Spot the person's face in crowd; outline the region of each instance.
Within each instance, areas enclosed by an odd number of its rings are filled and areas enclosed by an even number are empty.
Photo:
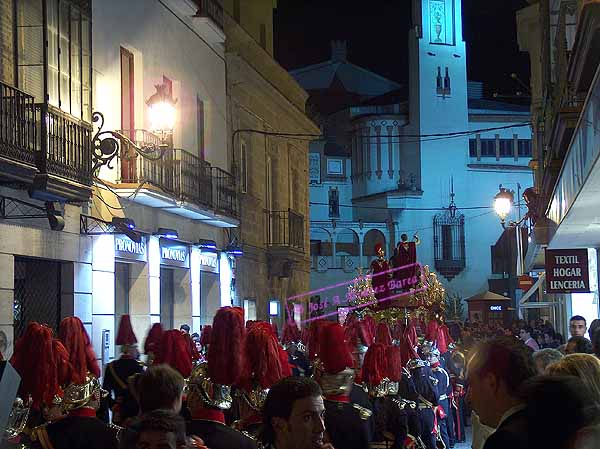
[[[553,339],[551,335],[546,333],[544,335],[544,343],[549,345],[553,343]]]
[[[571,320],[570,323],[569,329],[570,329],[571,336],[579,336],[584,337],[587,329],[586,324],[584,320]]]
[[[135,447],[135,449],[177,449],[176,433],[171,432],[149,431],[143,431],[140,435]]]
[[[467,371],[468,387],[466,399],[471,405],[472,409],[476,412],[483,424],[493,427],[496,426],[494,409],[491,405],[496,403],[496,395],[498,391],[498,384],[496,376],[491,373],[480,375],[473,367],[473,362],[471,361],[468,366]]]
[[[572,354],[576,353],[576,343],[574,342],[570,342],[566,344],[565,353],[568,354]]]
[[[530,333],[525,330],[526,329],[521,329],[519,332],[519,337],[523,342],[527,341],[530,337]]]
[[[325,431],[324,420],[325,407],[321,396],[314,396],[301,399],[295,401],[289,419],[279,418],[273,418],[273,425],[277,437],[278,445],[283,445],[282,449],[306,449],[321,448],[323,445],[324,431]]]

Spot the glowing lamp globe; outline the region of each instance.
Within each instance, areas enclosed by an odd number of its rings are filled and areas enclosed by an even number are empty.
[[[172,133],[176,121],[177,115],[176,107],[175,106],[176,102],[172,97],[166,86],[162,85],[157,85],[156,88],[157,92],[148,99],[147,104],[149,109],[148,114],[150,122],[151,131],[160,134],[168,134]]]
[[[494,203],[494,207],[495,211],[500,218],[502,222],[506,219],[510,212],[513,204],[514,198],[513,193],[504,188],[500,187],[499,193],[495,196]]]

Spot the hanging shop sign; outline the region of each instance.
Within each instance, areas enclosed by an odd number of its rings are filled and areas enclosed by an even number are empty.
[[[528,275],[523,275],[518,277],[518,288],[522,290],[524,293],[530,290],[534,283],[535,283],[535,279],[532,277]]]
[[[219,273],[219,263],[218,254],[215,253],[201,252],[199,257],[200,261],[200,270],[206,272]]]
[[[160,239],[160,256],[161,264],[164,265],[179,267],[184,268],[189,268],[189,249],[188,245],[177,241],[166,239]]]
[[[147,262],[147,244],[146,239],[143,235],[140,242],[135,242],[126,236],[124,235],[115,235],[114,239],[115,245],[115,258]]]
[[[547,287],[547,293],[556,294],[579,293],[590,293],[588,257],[587,249],[558,249],[554,250],[546,249],[545,258],[545,263]]]

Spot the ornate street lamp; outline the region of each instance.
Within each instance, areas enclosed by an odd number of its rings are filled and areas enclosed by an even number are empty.
[[[151,125],[151,131],[159,136],[164,140],[172,134],[176,119],[176,100],[173,99],[170,89],[166,84],[155,85],[156,91],[146,102],[149,108],[149,117]]]
[[[93,149],[93,172],[105,165],[112,169],[111,163],[118,153],[120,145],[124,145],[146,159],[157,160],[161,159],[168,148],[177,116],[176,101],[172,96],[170,89],[166,84],[155,85],[156,91],[146,102],[151,126],[151,131],[160,138],[160,144],[150,143],[140,145],[133,141],[127,136],[117,131],[108,130],[102,131],[104,124],[104,115],[96,110],[92,115],[92,122],[98,123],[98,130],[92,139]]]
[[[505,188],[500,185],[499,190],[494,199],[494,208],[497,214],[500,218],[502,227],[506,229],[505,221],[511,211],[514,201],[514,192]]]

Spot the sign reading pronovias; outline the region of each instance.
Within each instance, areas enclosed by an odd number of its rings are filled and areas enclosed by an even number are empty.
[[[161,264],[186,268],[189,268],[189,250],[188,245],[176,241],[165,239],[160,239],[160,248]]]
[[[217,253],[202,252],[199,257],[200,267],[201,271],[216,273],[219,273],[219,262]]]
[[[552,250],[546,249],[546,267],[547,293],[565,294],[568,293],[586,293],[590,292],[589,278],[588,259],[587,249],[562,249]]]
[[[124,235],[115,235],[114,242],[115,240],[115,255],[117,258],[134,260],[146,262],[147,258],[147,253],[146,238],[143,236],[140,242],[135,242]]]

